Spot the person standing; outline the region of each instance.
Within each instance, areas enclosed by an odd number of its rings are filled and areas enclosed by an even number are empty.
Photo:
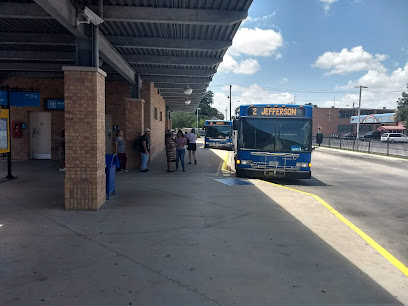
[[[184,161],[185,151],[185,146],[187,142],[185,136],[184,138],[183,133],[180,129],[177,133],[177,137],[175,138],[176,150],[176,167],[175,171],[179,170],[178,169],[178,164],[179,160],[180,160],[182,167],[184,173],[185,171]]]
[[[195,129],[193,128],[190,133],[186,134],[186,139],[188,140],[188,144],[187,149],[189,153],[188,156],[189,160],[188,164],[191,164],[191,155],[193,155],[195,165],[197,162],[195,155],[196,148],[196,144],[197,136],[195,132]]]
[[[141,172],[145,172],[149,171],[147,168],[147,163],[149,159],[150,145],[150,135],[151,131],[150,128],[146,128],[145,131],[145,133],[141,136],[140,141],[141,164],[141,168],[140,170]]]
[[[125,172],[129,172],[126,168],[127,159],[126,152],[126,144],[123,136],[123,132],[122,130],[118,130],[116,134],[115,145],[115,153],[118,157],[120,166],[120,170],[118,171]]]
[[[167,161],[167,172],[175,172],[173,171],[175,170],[171,171],[171,163],[176,162],[176,145],[174,139],[173,133],[169,132],[167,132],[165,136],[166,153]]]

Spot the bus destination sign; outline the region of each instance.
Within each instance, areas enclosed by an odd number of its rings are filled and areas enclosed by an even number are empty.
[[[249,107],[248,110],[248,116],[273,117],[303,117],[305,116],[305,112],[304,108],[298,107]]]
[[[209,125],[229,125],[229,122],[217,121],[209,121]]]

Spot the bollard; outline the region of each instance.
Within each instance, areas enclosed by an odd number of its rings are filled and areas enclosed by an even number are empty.
[[[389,154],[389,144],[390,144],[389,140],[387,140],[387,157]]]

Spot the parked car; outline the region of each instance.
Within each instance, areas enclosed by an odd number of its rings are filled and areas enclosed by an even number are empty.
[[[383,142],[389,142],[394,143],[399,142],[403,142],[407,143],[408,141],[408,137],[405,135],[401,133],[384,133],[381,137],[380,141]]]
[[[345,139],[356,139],[356,134],[351,133],[347,133],[345,134],[340,138]]]
[[[365,134],[366,135],[361,136],[361,140],[376,139],[381,139],[381,131],[370,131]]]

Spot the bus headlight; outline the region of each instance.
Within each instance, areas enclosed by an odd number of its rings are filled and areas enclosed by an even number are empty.
[[[241,160],[241,164],[244,165],[250,165],[254,162],[251,160]]]
[[[296,163],[296,167],[305,168],[310,167],[311,165],[310,163],[298,162]]]

